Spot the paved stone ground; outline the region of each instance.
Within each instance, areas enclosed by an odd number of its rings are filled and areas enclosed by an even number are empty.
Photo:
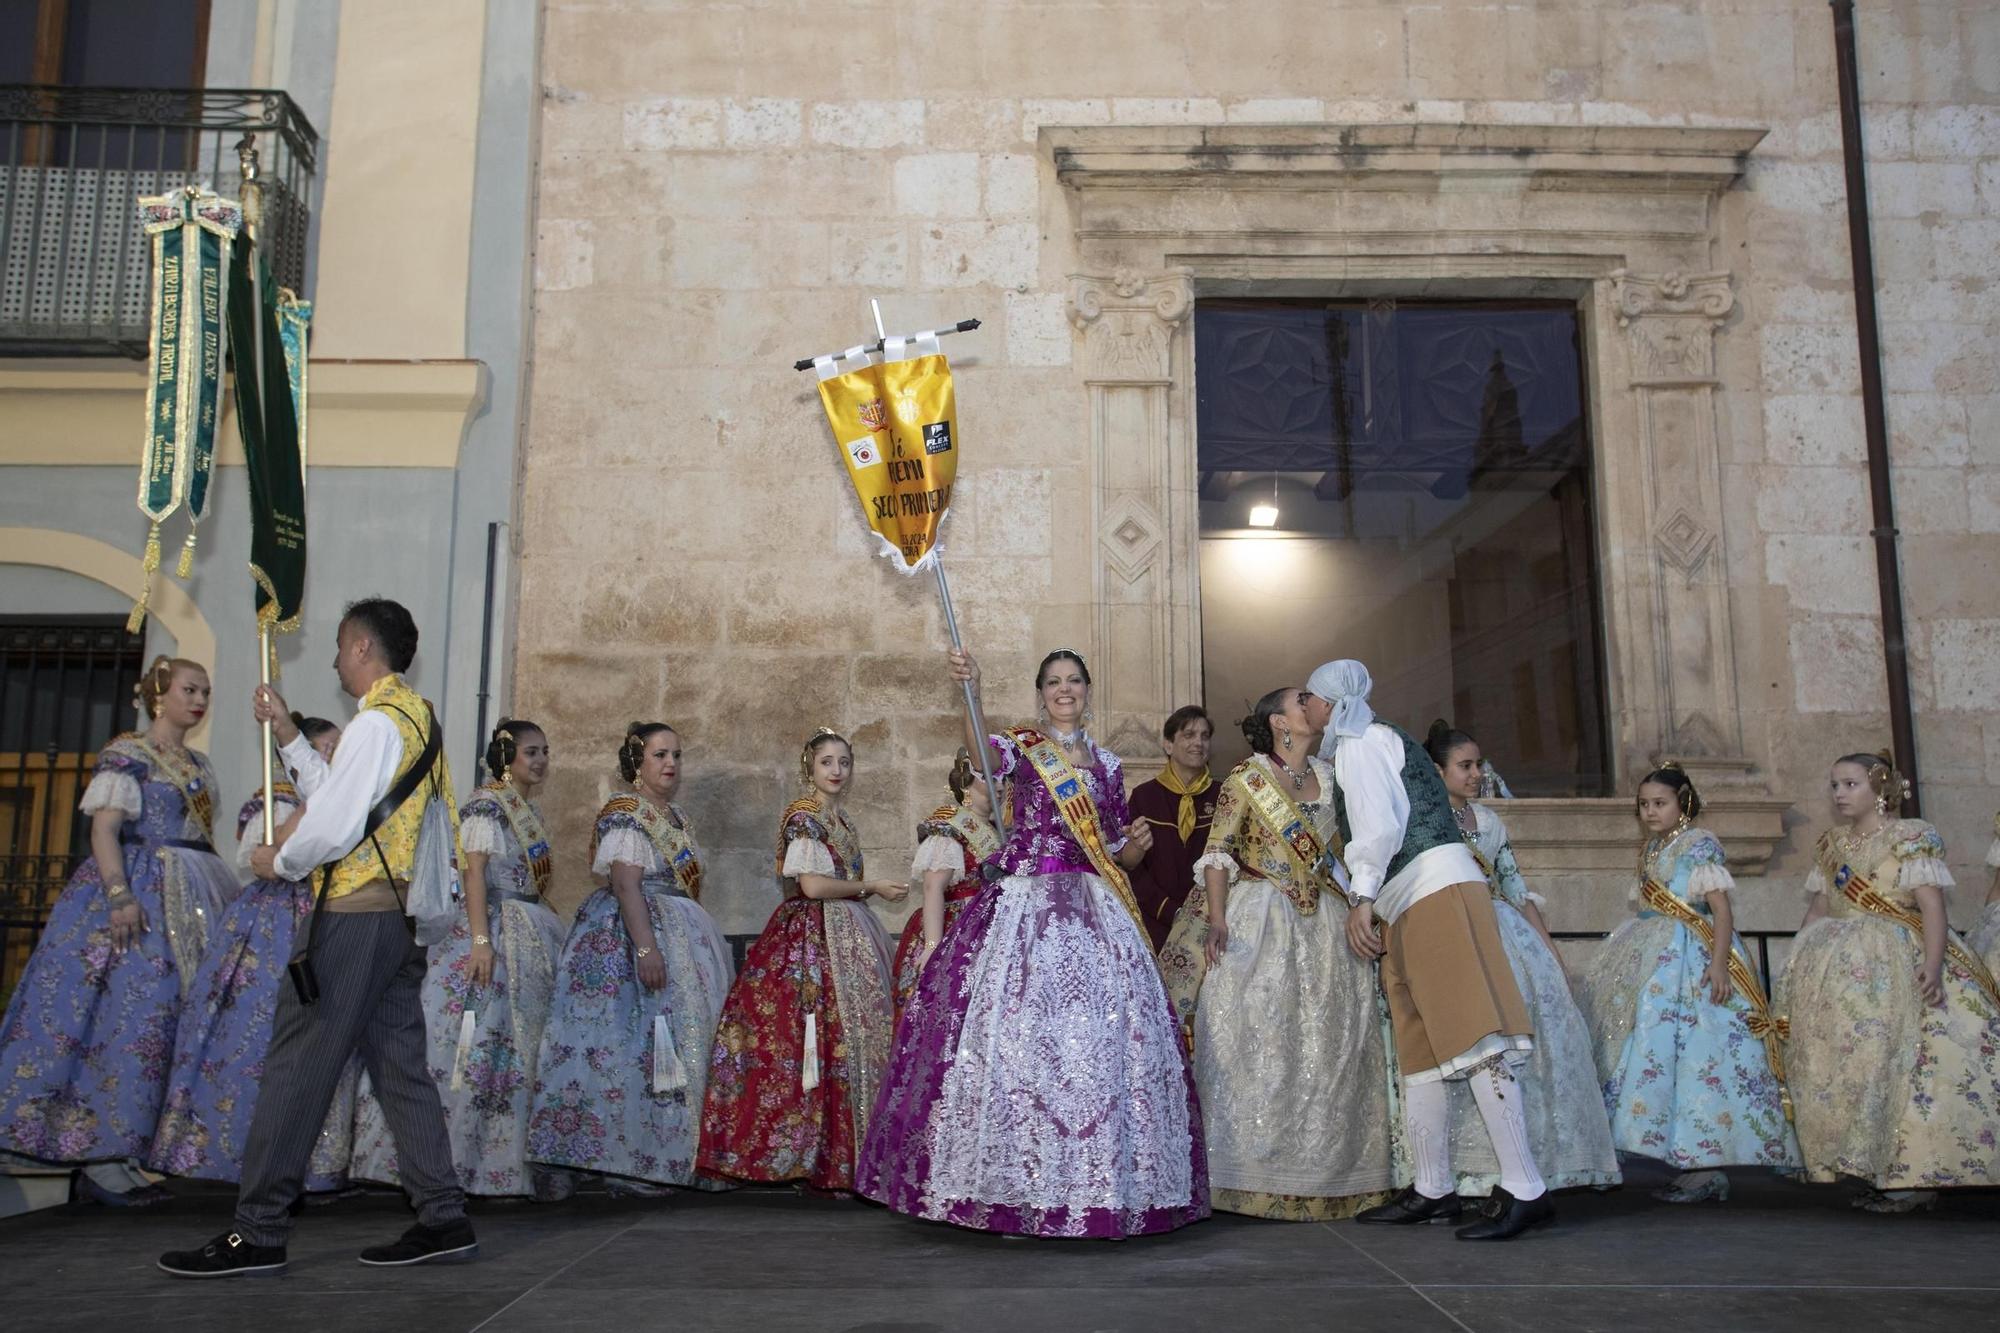
[[[1075,1330],[1304,1329],[1551,1333],[1698,1329],[1703,1331],[2000,1329],[2000,1193],[1951,1196],[1934,1215],[1883,1219],[1849,1211],[1839,1194],[1743,1172],[1731,1203],[1687,1209],[1655,1204],[1641,1188],[1562,1200],[1559,1226],[1504,1247],[1458,1244],[1447,1230],[1263,1223],[1224,1216],[1168,1236],[1122,1243],[1010,1241],[894,1217],[873,1206],[769,1190],[639,1201],[584,1195],[564,1205],[476,1204],[481,1263],[386,1273],[355,1264],[355,1251],[398,1234],[409,1218],[398,1197],[373,1194],[310,1210],[299,1225],[286,1278],[206,1284],[171,1281],[151,1268],[158,1251],[203,1241],[228,1225],[229,1193],[183,1185],[174,1204],[136,1215],[73,1206],[0,1222],[0,1325],[12,1330],[368,1330],[372,1333],[452,1333],[457,1330],[866,1330],[876,1333]]]

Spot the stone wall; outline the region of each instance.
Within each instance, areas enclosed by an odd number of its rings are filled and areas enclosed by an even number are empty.
[[[1714,360],[1673,402],[1714,462],[1693,484],[1715,507],[1706,545],[1669,521],[1637,536],[1686,557],[1686,587],[1658,617],[1704,616],[1693,654],[1725,674],[1703,686],[1726,716],[1704,742],[1752,803],[1798,803],[1770,835],[1771,878],[1745,885],[1749,925],[1790,925],[1829,752],[1886,740],[1828,7],[1819,0],[1690,0],[1682,4],[1225,2],[785,4],[548,0],[545,16],[533,372],[523,477],[515,706],[550,726],[558,762],[550,803],[570,894],[582,892],[581,852],[625,722],[664,716],[684,730],[690,804],[712,864],[710,903],[727,931],[755,930],[776,899],[770,848],[801,740],[822,723],[856,738],[860,781],[854,804],[877,875],[904,873],[917,817],[938,797],[957,727],[933,590],[874,559],[799,357],[859,342],[874,295],[896,329],[981,317],[981,331],[952,341],[967,462],[947,536],[961,620],[988,669],[995,722],[1030,710],[1033,662],[1058,643],[1089,653],[1110,701],[1100,725],[1134,759],[1148,759],[1142,722],[1199,687],[1187,423],[1177,405],[1190,363],[1180,296],[1204,287],[1173,269],[1213,230],[1249,235],[1297,281],[1333,281],[1362,253],[1412,253],[1477,214],[1496,254],[1534,249],[1496,227],[1478,190],[1436,185],[1424,226],[1286,209],[1286,195],[1201,196],[1142,243],[1084,210],[1082,186],[1058,177],[1053,142],[1075,128],[1337,127],[1383,125],[1752,127],[1769,131],[1673,255],[1684,272],[1716,274],[1728,298],[1711,318],[1635,262],[1645,317],[1701,322]],[[1979,0],[1884,4],[1861,25],[1863,79],[1926,802],[1971,883],[2000,791],[2000,395],[2000,324],[1982,305],[2000,239],[2000,12]],[[1555,924],[1601,927],[1624,909],[1611,862],[1552,851],[1541,866],[1574,891]],[[1660,728],[1619,708],[1623,768],[1677,737],[1671,708]],[[1601,449],[1631,449],[1638,409],[1606,419]],[[1613,666],[1635,678],[1672,669],[1614,645]],[[1430,272],[1444,282],[1483,270],[1443,248]],[[1620,278],[1578,269],[1617,320]],[[1093,342],[1114,326],[1112,351],[1156,358],[1120,369]],[[1566,248],[1614,261],[1579,222]],[[1244,265],[1236,290],[1275,290],[1270,272]],[[1146,254],[1144,271],[1114,272],[1126,249]],[[1556,197],[1522,190],[1524,216]]]

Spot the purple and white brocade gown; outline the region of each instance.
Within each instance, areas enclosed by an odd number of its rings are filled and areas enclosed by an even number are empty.
[[[996,860],[1005,877],[987,884],[952,921],[903,1013],[860,1160],[856,1190],[900,1213],[982,1230],[1056,1237],[1117,1237],[1167,1231],[1209,1216],[1210,1206],[1199,1107],[1175,1016],[1146,935],[1064,826],[1052,796],[1011,736],[990,737],[997,778],[1013,777],[1015,822]],[[1117,839],[1128,816],[1118,757],[1090,742],[1095,762],[1078,771],[1107,839]]]

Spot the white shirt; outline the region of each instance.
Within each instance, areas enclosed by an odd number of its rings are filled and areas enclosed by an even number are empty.
[[[404,745],[394,721],[382,710],[362,710],[343,731],[331,766],[301,733],[280,752],[295,775],[295,787],[308,804],[295,829],[275,858],[275,870],[282,879],[303,880],[314,868],[342,858],[359,843],[369,810],[389,793],[402,762]]]
[[[1354,897],[1375,902],[1376,915],[1392,923],[1411,905],[1432,893],[1458,883],[1485,883],[1485,876],[1471,850],[1458,840],[1418,854],[1392,879],[1384,883],[1388,867],[1400,851],[1407,835],[1411,803],[1401,775],[1407,755],[1403,739],[1387,725],[1375,722],[1359,737],[1342,737],[1334,755],[1335,773],[1345,801],[1350,836],[1343,853]]]

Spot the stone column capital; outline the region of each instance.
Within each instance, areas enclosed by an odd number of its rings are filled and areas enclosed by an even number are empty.
[[[1149,275],[1122,266],[1109,275],[1071,274],[1067,313],[1082,342],[1080,364],[1086,383],[1165,383],[1171,380],[1169,354],[1173,331],[1186,320],[1194,305],[1192,276],[1184,269]]]
[[[1734,306],[1730,273],[1687,274],[1675,272],[1646,276],[1621,270],[1612,275],[1617,322],[1630,336],[1633,353],[1632,385],[1657,387],[1714,385],[1717,381],[1713,350],[1714,335]]]

